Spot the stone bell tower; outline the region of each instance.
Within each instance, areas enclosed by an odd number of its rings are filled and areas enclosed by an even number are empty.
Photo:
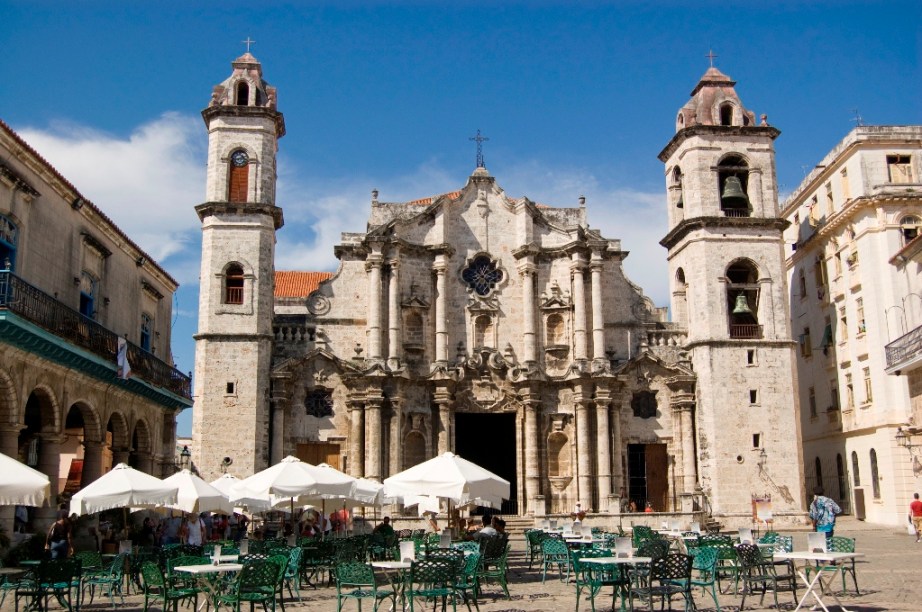
[[[754,113],[746,109],[734,89],[735,82],[712,66],[691,92],[691,99],[678,111],[675,135],[659,155],[666,171],[669,231],[660,243],[668,249],[673,319],[688,330],[687,350],[697,376],[695,423],[699,482],[716,514],[751,515],[753,498],[770,495],[776,520],[785,514],[802,517],[804,505],[800,436],[792,335],[790,330],[787,283],[783,265],[782,232],[788,223],[779,217],[773,142],[781,132],[767,123],[765,114],[757,125]]]
[[[206,201],[195,207],[202,224],[202,254],[200,284],[199,327],[196,339],[193,428],[193,463],[205,479],[220,477],[222,461],[230,457],[235,475],[244,477],[269,465],[269,379],[272,339],[275,232],[283,225],[282,210],[275,205],[277,140],[285,134],[284,118],[276,106],[276,89],[263,80],[261,64],[248,52],[232,62],[233,73],[213,90],[209,105],[202,113],[209,136]]]

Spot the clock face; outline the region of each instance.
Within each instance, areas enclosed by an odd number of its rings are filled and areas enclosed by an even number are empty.
[[[243,151],[238,150],[232,154],[231,159],[234,166],[241,167],[248,163],[248,155]]]

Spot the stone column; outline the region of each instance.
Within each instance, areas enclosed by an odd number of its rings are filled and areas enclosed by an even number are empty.
[[[401,324],[399,297],[399,277],[398,273],[399,265],[398,260],[394,259],[389,262],[388,311],[388,359],[387,364],[389,369],[394,370],[400,368],[400,353],[399,349],[400,341],[400,322]]]
[[[527,260],[520,264],[519,271],[522,281],[523,331],[523,358],[525,362],[536,362],[536,332],[534,280],[535,266],[531,261]]]
[[[381,463],[382,449],[381,444],[382,422],[382,410],[383,397],[369,397],[365,406],[365,477],[379,481],[381,480]]]
[[[593,361],[606,363],[605,344],[605,337],[604,322],[602,304],[603,299],[602,294],[602,272],[603,262],[600,253],[594,251],[590,267],[591,272],[592,314]]]
[[[590,440],[589,414],[588,405],[592,401],[584,397],[583,392],[577,392],[574,396],[576,417],[578,485],[578,499],[584,509],[593,508],[592,499],[593,499],[591,465],[592,458]]]
[[[151,453],[147,451],[138,451],[136,454],[136,461],[137,467],[136,469],[147,474],[153,475],[153,459]]]
[[[609,496],[612,492],[611,483],[611,451],[610,447],[611,433],[609,429],[609,405],[610,401],[607,389],[598,389],[596,393],[596,424],[597,428],[596,435],[598,471],[599,505],[598,512],[612,511],[611,507],[607,508]]]
[[[758,168],[751,168],[748,175],[747,186],[747,192],[753,212],[754,216],[765,217],[773,217],[777,215],[776,211],[765,209],[765,201],[771,202],[771,199],[766,200],[763,196],[762,187],[762,171]]]
[[[128,464],[130,457],[130,449],[124,448],[111,448],[113,468],[120,463]]]
[[[403,459],[403,450],[402,427],[403,419],[402,400],[399,398],[391,398],[392,414],[390,420],[389,470],[388,477],[402,471]]]
[[[102,460],[103,454],[102,452],[104,444],[98,441],[92,441],[84,440],[82,444],[84,448],[83,454],[84,458],[81,479],[81,488],[85,487],[99,478],[103,472]]]
[[[441,455],[452,450],[451,445],[451,400],[450,393],[446,390],[440,389],[436,390],[434,399],[438,407],[437,446],[437,454]]]
[[[380,253],[376,250],[367,257],[366,264],[366,270],[368,274],[368,297],[369,301],[368,306],[367,340],[368,344],[368,358],[373,361],[380,361],[382,357],[381,337],[382,329],[382,315],[381,311],[382,301],[382,280],[381,276],[382,262]]]
[[[2,424],[0,427],[0,452],[14,459],[18,459],[18,437],[24,426],[16,425]],[[14,506],[5,506],[0,508],[0,525],[8,535],[13,533],[15,524],[14,517]]]
[[[540,472],[538,442],[538,413],[540,406],[540,401],[531,395],[529,390],[523,399],[524,409],[524,466],[526,507],[521,510],[532,514],[536,514],[535,501],[540,494]]]
[[[573,253],[570,269],[572,278],[574,311],[574,358],[579,361],[587,360],[586,315],[586,311],[583,270],[584,266],[579,253]]]
[[[694,405],[690,403],[683,405],[680,409],[680,418],[682,430],[683,476],[683,487],[685,493],[692,493],[695,489],[697,481],[696,459],[694,449],[694,429],[692,416],[693,414]]]
[[[45,530],[54,520],[57,510],[57,497],[60,492],[59,480],[60,476],[60,446],[65,437],[57,432],[39,433],[39,453],[37,470],[47,475],[50,481],[50,496],[48,505],[36,509],[35,516],[39,521],[38,527]]]
[[[436,294],[437,292],[435,307],[435,358],[437,362],[443,363],[447,362],[447,334],[446,315],[447,309],[446,276],[447,266],[444,255],[438,255],[433,268],[436,274]]]
[[[611,450],[613,474],[612,479],[612,486],[614,490],[620,493],[622,489],[626,489],[626,484],[624,479],[623,456],[623,443],[621,435],[621,410],[622,394],[618,393],[613,393],[611,397],[611,410],[609,414],[609,421],[612,445]]]
[[[350,445],[350,463],[349,474],[357,478],[364,477],[364,409],[363,405],[357,402],[352,402],[350,413],[351,418]]]

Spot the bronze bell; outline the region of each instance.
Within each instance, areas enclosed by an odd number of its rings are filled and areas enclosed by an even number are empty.
[[[752,311],[748,305],[748,301],[745,294],[742,292],[737,295],[736,300],[735,306],[731,314],[752,314]]]
[[[749,204],[748,198],[743,189],[739,178],[735,176],[730,176],[725,180],[723,192],[721,198],[722,206],[730,208],[748,208]]]

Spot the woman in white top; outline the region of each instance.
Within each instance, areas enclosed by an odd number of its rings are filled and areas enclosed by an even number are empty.
[[[205,528],[204,524],[200,517],[196,515],[190,515],[183,521],[181,537],[183,543],[187,544],[200,546],[203,545]]]

